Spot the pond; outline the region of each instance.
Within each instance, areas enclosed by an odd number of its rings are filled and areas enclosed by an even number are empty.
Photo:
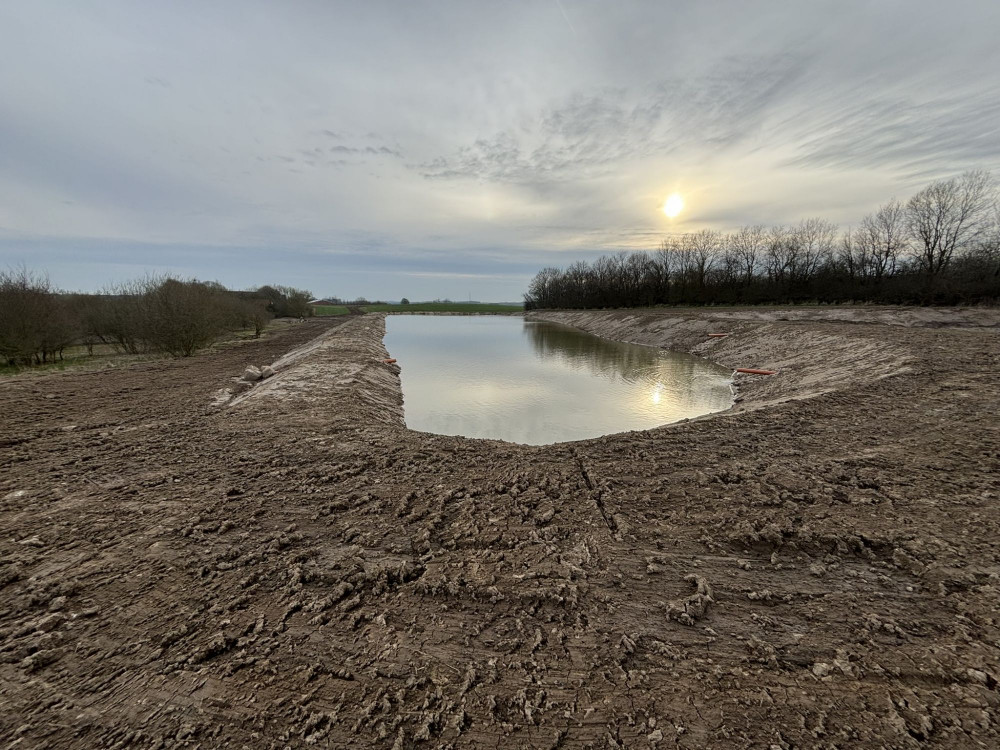
[[[493,439],[536,445],[583,439],[630,430],[642,430],[728,408],[732,405],[731,371],[692,355],[606,340],[569,327],[551,323],[526,321],[518,316],[441,316],[389,315],[386,320],[385,347],[400,365],[405,422],[410,429],[440,434]]]

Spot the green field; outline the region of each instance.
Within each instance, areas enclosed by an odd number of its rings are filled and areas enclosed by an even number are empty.
[[[385,304],[369,305],[362,308],[365,312],[384,312],[397,313],[430,312],[479,313],[489,314],[506,313],[518,313],[523,311],[523,305],[509,305],[485,303],[449,303],[413,303],[404,305],[400,304]]]
[[[335,305],[314,305],[312,306],[316,316],[332,316],[345,315],[349,312],[347,306]]]

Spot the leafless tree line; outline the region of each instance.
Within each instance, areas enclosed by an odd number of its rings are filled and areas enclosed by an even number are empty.
[[[309,292],[288,287],[266,286],[251,292],[231,292],[218,283],[176,279],[168,276],[152,277],[110,286],[98,294],[63,293],[54,289],[46,277],[23,268],[15,271],[0,271],[0,364],[32,366],[61,359],[69,346],[84,345],[91,354],[95,345],[104,344],[121,353],[135,354],[157,352],[179,357],[190,356],[228,331],[251,329],[258,338],[273,316],[310,316]]]
[[[896,304],[994,303],[1000,300],[1000,213],[995,185],[988,172],[972,171],[955,178],[932,183],[904,203],[892,200],[861,220],[858,226],[841,232],[837,226],[820,218],[807,219],[793,226],[745,226],[730,234],[707,229],[662,240],[657,251],[622,253],[602,257],[592,263],[577,262],[564,269],[545,268],[535,276],[525,297],[526,308],[590,308],[646,306],[661,304],[742,304],[816,302],[870,302]]]
[[[52,292],[47,279],[23,269],[17,272],[0,272],[0,364],[14,363],[29,364],[48,362],[73,343],[76,336],[75,316],[67,300],[61,299]]]

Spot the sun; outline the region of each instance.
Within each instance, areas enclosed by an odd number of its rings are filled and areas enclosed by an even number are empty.
[[[666,200],[663,205],[662,209],[665,215],[670,218],[675,218],[682,210],[684,206],[684,201],[681,195],[677,193],[672,193]]]

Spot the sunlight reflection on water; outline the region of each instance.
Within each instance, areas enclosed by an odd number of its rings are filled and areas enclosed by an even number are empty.
[[[411,429],[441,434],[498,439],[535,445],[588,438],[628,430],[640,430],[724,409],[732,406],[731,372],[696,356],[606,340],[559,324],[526,321],[516,316],[392,316],[387,316],[385,346],[400,365],[406,425]]]

